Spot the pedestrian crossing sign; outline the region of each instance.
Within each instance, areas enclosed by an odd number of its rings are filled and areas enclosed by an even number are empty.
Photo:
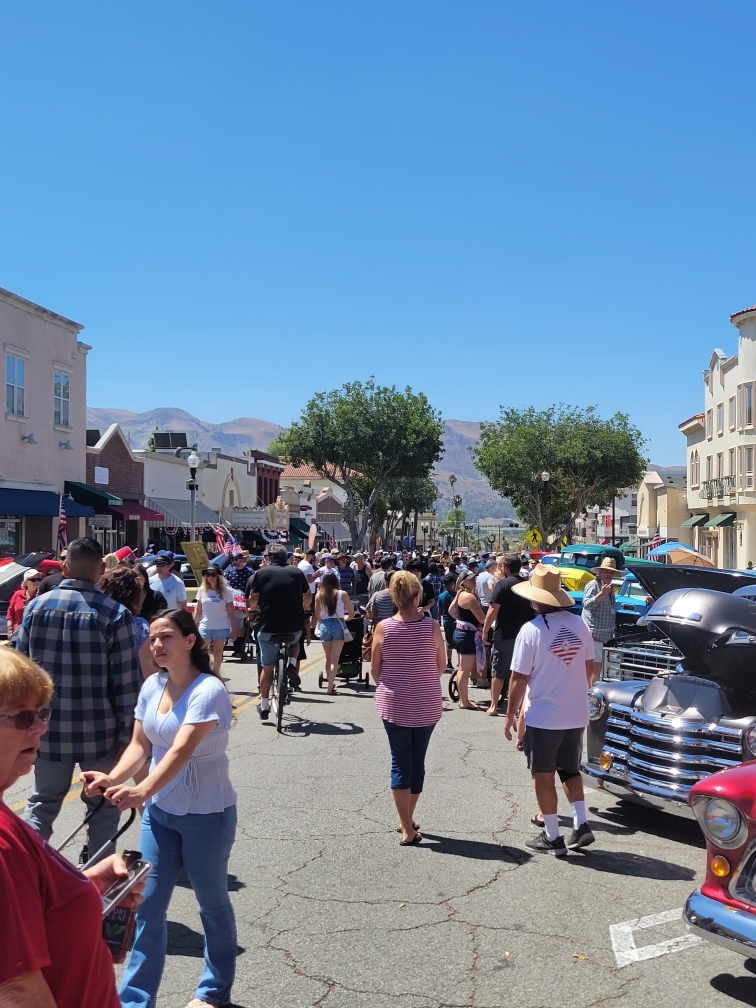
[[[525,539],[535,547],[539,545],[542,541],[542,537],[540,533],[536,529],[532,529],[526,534]]]

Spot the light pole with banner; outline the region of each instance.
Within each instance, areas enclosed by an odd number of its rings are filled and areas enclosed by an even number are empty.
[[[190,470],[190,479],[187,483],[187,487],[190,491],[190,541],[196,541],[196,494],[197,488],[196,475],[197,469],[200,464],[200,459],[194,447],[186,460]]]

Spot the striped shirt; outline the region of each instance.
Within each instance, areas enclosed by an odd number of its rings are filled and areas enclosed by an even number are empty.
[[[442,713],[442,695],[434,635],[435,621],[426,617],[416,622],[406,623],[393,618],[382,621],[383,635],[380,678],[375,695],[376,709],[383,720],[402,726],[415,727],[434,725],[440,720]]]

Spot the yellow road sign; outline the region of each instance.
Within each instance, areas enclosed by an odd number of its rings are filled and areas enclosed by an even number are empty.
[[[542,537],[537,529],[532,529],[525,535],[525,539],[535,547],[539,545],[542,541]]]

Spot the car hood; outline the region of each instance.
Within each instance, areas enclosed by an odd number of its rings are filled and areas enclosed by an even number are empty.
[[[630,559],[625,566],[637,579],[655,600],[667,592],[683,588],[701,588],[730,594],[738,588],[750,585],[756,585],[756,573],[752,575],[735,571],[688,566],[656,563],[651,565],[647,564],[635,564]]]

